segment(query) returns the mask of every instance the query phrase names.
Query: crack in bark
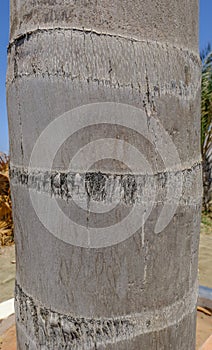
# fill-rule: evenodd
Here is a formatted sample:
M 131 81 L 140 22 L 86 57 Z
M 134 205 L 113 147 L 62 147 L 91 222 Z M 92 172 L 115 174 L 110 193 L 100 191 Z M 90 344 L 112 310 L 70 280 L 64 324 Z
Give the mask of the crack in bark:
M 200 189 L 195 192 L 195 199 L 192 189 L 193 184 L 196 180 L 197 173 L 201 171 L 201 163 L 195 163 L 192 168 L 181 170 L 163 172 L 151 175 L 149 174 L 109 174 L 101 172 L 94 172 L 80 173 L 49 170 L 28 169 L 20 167 L 11 166 L 10 171 L 10 176 L 12 185 L 21 185 L 36 191 L 48 193 L 52 196 L 63 199 L 67 201 L 76 197 L 85 198 L 89 205 L 91 200 L 97 202 L 99 201 L 107 203 L 111 203 L 115 201 L 119 201 L 127 206 L 136 203 L 152 202 L 152 188 L 155 188 L 157 197 L 156 203 L 162 203 L 166 195 L 166 184 L 171 177 L 177 179 L 182 177 L 184 191 L 183 189 L 181 200 L 184 204 L 199 202 L 202 195 Z M 176 200 L 173 197 L 172 204 Z
M 75 79 L 89 83 L 91 82 L 117 88 L 129 88 L 133 91 L 138 90 L 140 94 L 144 96 L 144 103 L 155 112 L 155 104 L 153 100 L 155 96 L 155 90 L 159 89 L 160 93 L 173 95 L 185 99 L 193 99 L 199 88 L 199 78 L 197 81 L 197 56 L 193 55 L 190 51 L 183 50 L 173 47 L 176 56 L 183 60 L 185 65 L 192 65 L 191 73 L 194 77 L 188 86 L 185 80 L 185 75 L 179 71 L 179 77 L 173 86 L 172 81 L 172 76 L 168 73 L 167 81 L 163 81 L 164 79 L 166 67 L 161 71 L 161 77 L 152 82 L 151 90 L 148 82 L 147 67 L 149 71 L 152 66 L 151 62 L 153 53 L 157 51 L 158 57 L 162 57 L 163 61 L 166 62 L 167 51 L 162 43 L 148 41 L 142 40 L 137 42 L 130 38 L 127 39 L 120 36 L 112 35 L 105 33 L 97 33 L 91 30 L 71 28 L 53 28 L 49 29 L 39 29 L 22 35 L 14 40 L 9 46 L 8 51 L 11 55 L 10 67 L 7 77 L 7 85 L 22 77 L 36 76 L 45 77 L 59 77 Z M 63 36 L 57 40 L 64 43 L 55 53 L 55 62 L 53 66 L 50 59 L 47 65 L 45 61 L 44 54 L 46 55 L 51 36 L 55 33 Z M 72 54 L 69 59 L 63 57 L 64 47 L 72 45 Z M 91 48 L 91 54 L 92 60 L 89 60 L 85 52 Z M 143 64 L 141 58 L 147 49 L 149 56 L 145 58 Z M 37 50 L 41 51 L 40 52 L 39 58 L 35 59 Z M 34 44 L 30 43 L 34 38 L 38 39 Z M 117 43 L 121 45 L 121 49 L 117 47 Z M 126 72 L 124 75 L 120 73 L 122 70 Z M 75 42 L 72 41 L 75 32 Z M 124 56 L 124 52 L 127 52 L 127 57 Z M 147 71 L 143 75 L 143 70 Z M 126 62 L 128 63 L 126 70 Z
M 58 349 L 58 343 L 61 349 L 97 349 L 108 344 L 115 344 L 120 341 L 127 342 L 140 335 L 148 333 L 157 332 L 168 327 L 179 326 L 185 319 L 189 315 L 195 312 L 198 293 L 197 280 L 194 284 L 185 294 L 182 299 L 175 301 L 173 304 L 165 306 L 157 310 L 148 310 L 141 313 L 129 315 L 95 318 L 79 316 L 75 316 L 71 314 L 63 314 L 47 308 L 24 291 L 18 283 L 16 283 L 15 292 L 15 304 L 17 325 L 22 328 L 26 337 L 31 339 L 33 345 L 39 345 L 41 349 L 45 350 L 50 349 Z
M 79 346 L 84 349 L 92 349 L 100 344 L 105 344 L 110 343 L 116 340 L 126 339 L 128 337 L 133 336 L 133 333 L 135 321 L 122 317 L 118 318 L 95 319 L 82 317 L 74 317 L 70 315 L 64 315 L 46 308 L 35 303 L 34 299 L 25 293 L 20 286 L 16 283 L 16 318 L 18 323 L 22 325 L 26 329 L 26 333 L 30 336 L 35 343 L 45 347 L 45 349 L 57 349 L 58 344 L 62 345 L 67 349 L 75 349 Z
M 201 66 L 201 61 L 199 55 L 195 52 L 184 47 L 178 46 L 171 43 L 166 42 L 162 42 L 148 39 L 149 40 L 134 38 L 131 36 L 127 36 L 119 34 L 116 34 L 108 32 L 99 31 L 92 29 L 76 27 L 62 27 L 56 26 L 58 27 L 50 28 L 38 28 L 21 34 L 10 42 L 8 46 L 8 52 L 10 52 L 11 47 L 14 46 L 19 46 L 21 45 L 32 36 L 37 34 L 40 33 L 59 31 L 70 31 L 88 34 L 94 34 L 101 37 L 104 36 L 123 39 L 128 41 L 142 43 L 142 42 L 157 43 L 157 45 L 161 45 L 162 46 L 165 44 L 170 47 L 176 49 L 183 51 L 186 53 L 190 53 L 199 65 Z

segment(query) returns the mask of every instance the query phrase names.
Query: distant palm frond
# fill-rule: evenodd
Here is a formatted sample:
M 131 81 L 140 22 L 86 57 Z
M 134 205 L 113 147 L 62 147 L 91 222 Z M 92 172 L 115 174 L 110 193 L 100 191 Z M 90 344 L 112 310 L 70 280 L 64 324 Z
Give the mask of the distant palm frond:
M 201 136 L 202 152 L 206 151 L 208 147 L 211 143 L 212 123 L 212 51 L 211 51 L 207 53 L 207 54 L 204 58 L 202 64 L 202 83 L 201 106 Z
M 8 245 L 12 244 L 14 239 L 13 234 L 13 228 L 12 211 L 12 207 L 10 191 L 9 174 L 9 158 L 6 154 L 0 153 L 0 245 Z
M 0 172 L 2 173 L 6 172 L 4 173 L 8 173 L 8 172 L 9 156 L 4 153 L 0 152 Z
M 203 183 L 204 187 L 203 202 L 203 209 L 207 212 L 212 212 L 212 53 L 210 43 L 207 48 L 201 52 L 202 66 L 202 81 L 201 104 L 201 144 L 203 164 Z

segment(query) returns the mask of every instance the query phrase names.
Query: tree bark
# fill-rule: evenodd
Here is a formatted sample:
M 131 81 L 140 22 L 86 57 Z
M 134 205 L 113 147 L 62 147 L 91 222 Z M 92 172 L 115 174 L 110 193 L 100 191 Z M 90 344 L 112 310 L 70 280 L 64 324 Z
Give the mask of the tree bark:
M 197 294 L 197 271 L 201 205 L 200 122 L 200 61 L 198 55 L 198 0 L 193 0 L 77 1 L 11 0 L 11 31 L 8 56 L 7 93 L 10 137 L 11 179 L 17 262 L 16 291 L 15 299 L 18 349 L 97 349 L 194 350 Z M 103 148 L 104 156 L 85 171 L 83 162 L 69 168 L 70 159 L 83 147 L 82 157 L 87 151 L 86 146 L 93 141 L 98 142 L 89 157 Z M 49 203 L 56 199 L 58 205 L 68 218 L 87 230 L 89 239 L 79 241 L 78 228 L 75 234 L 67 222 L 55 214 Z M 129 144 L 146 158 L 152 171 L 144 172 L 138 161 L 133 172 L 124 160 L 134 161 L 127 155 Z M 174 214 L 161 230 L 155 227 L 166 202 L 167 215 L 163 213 L 165 223 L 170 211 Z M 99 240 L 102 229 L 114 226 L 110 241 Z M 109 214 L 93 213 L 92 208 L 95 204 L 104 209 L 114 205 Z M 50 125 L 56 125 L 48 139 L 41 135 Z M 134 205 L 138 206 L 137 217 L 130 219 L 130 213 Z M 122 226 L 123 240 L 118 225 L 126 216 L 127 224 Z M 94 114 L 99 122 L 91 125 L 87 122 Z M 71 129 L 70 119 L 73 124 L 78 120 L 81 129 Z M 112 160 L 106 157 L 110 145 L 114 156 Z M 66 121 L 67 127 L 60 127 L 60 116 Z M 62 135 L 67 135 L 61 144 L 56 142 Z M 139 227 L 134 228 L 141 215 L 143 220 Z M 156 189 L 156 197 L 152 198 L 153 182 Z M 181 182 L 183 186 L 178 199 L 177 194 Z M 91 234 L 96 228 L 96 240 Z M 74 200 L 84 208 L 72 204 Z M 74 132 L 69 137 L 67 128 Z M 121 159 L 116 159 L 117 152 L 121 154 Z M 105 140 L 105 149 L 99 140 Z M 70 228 L 70 237 L 65 234 Z M 139 130 L 145 130 L 142 136 Z

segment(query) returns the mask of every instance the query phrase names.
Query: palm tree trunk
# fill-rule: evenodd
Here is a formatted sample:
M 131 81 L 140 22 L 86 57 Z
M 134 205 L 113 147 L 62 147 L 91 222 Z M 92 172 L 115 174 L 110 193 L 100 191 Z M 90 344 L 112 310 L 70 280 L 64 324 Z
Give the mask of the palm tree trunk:
M 7 93 L 10 136 L 11 178 L 17 261 L 16 292 L 15 299 L 18 349 L 128 349 L 153 349 L 195 350 L 195 334 L 197 287 L 197 267 L 201 204 L 200 125 L 200 63 L 198 55 L 198 0 L 122 1 L 11 0 L 11 30 L 8 58 Z M 81 152 L 70 165 L 71 159 L 81 148 Z

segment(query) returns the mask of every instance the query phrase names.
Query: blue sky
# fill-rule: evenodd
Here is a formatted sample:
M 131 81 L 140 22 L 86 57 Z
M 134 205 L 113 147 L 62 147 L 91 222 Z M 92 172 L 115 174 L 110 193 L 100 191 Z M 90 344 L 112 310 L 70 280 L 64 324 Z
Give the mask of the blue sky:
M 6 99 L 5 82 L 6 78 L 7 56 L 7 50 L 9 31 L 9 0 L 0 0 L 0 151 L 8 153 L 9 146 L 8 145 L 8 133 L 7 120 L 6 103 Z
M 8 134 L 7 118 L 6 105 L 6 98 L 5 83 L 6 77 L 7 55 L 7 49 L 9 33 L 9 0 L 0 0 L 0 151 L 8 153 L 9 149 Z M 200 0 L 200 50 L 206 47 L 209 41 L 212 45 L 212 0 Z

